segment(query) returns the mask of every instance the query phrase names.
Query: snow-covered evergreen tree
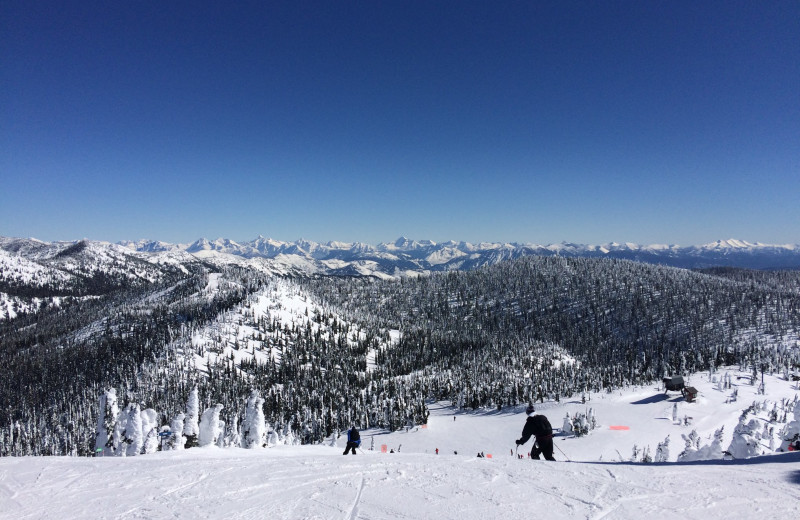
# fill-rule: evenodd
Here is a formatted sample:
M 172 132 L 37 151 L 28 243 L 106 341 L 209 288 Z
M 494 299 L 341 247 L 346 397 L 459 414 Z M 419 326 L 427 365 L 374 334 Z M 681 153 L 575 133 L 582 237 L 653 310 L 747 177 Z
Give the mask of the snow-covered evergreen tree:
M 142 411 L 140 415 L 142 424 L 143 446 L 142 444 L 141 454 L 148 454 L 155 453 L 158 449 L 159 445 L 158 424 L 158 413 L 151 408 L 149 408 Z
M 699 449 L 700 438 L 695 429 L 688 435 L 681 435 L 685 442 L 684 450 L 678 455 L 677 460 L 680 461 L 688 461 L 697 460 L 697 453 Z
M 702 460 L 710 460 L 721 459 L 723 455 L 722 448 L 722 441 L 724 428 L 721 428 L 716 431 L 710 444 L 700 447 L 701 438 L 694 429 L 688 436 L 682 435 L 686 443 L 686 446 L 683 452 L 679 454 L 677 460 L 682 462 Z
M 299 441 L 293 430 L 290 427 L 288 423 L 285 426 L 283 438 L 283 443 L 287 445 L 296 445 Z
M 96 431 L 95 444 L 95 455 L 109 456 L 114 455 L 116 447 L 114 443 L 114 428 L 119 412 L 119 408 L 117 403 L 116 390 L 113 388 L 109 388 L 100 396 L 99 407 L 99 412 Z
M 635 444 L 634 444 L 632 449 L 631 462 L 638 462 L 641 451 L 639 447 Z
M 222 432 L 220 425 L 219 415 L 221 410 L 223 409 L 223 405 L 219 404 L 215 404 L 203 412 L 199 426 L 198 441 L 198 446 L 203 447 L 215 445 Z
M 732 440 L 727 450 L 735 459 L 743 459 L 763 454 L 759 439 L 759 424 L 756 419 L 752 419 L 748 422 L 745 422 L 747 417 L 743 414 L 734 430 Z
M 568 412 L 567 412 L 562 425 L 562 431 L 566 434 L 572 433 L 572 419 L 569 414 Z
M 127 449 L 129 445 L 129 441 L 126 436 L 126 432 L 129 419 L 129 415 L 127 407 L 125 409 L 121 410 L 117 417 L 114 427 L 112 443 L 115 447 L 114 455 L 123 457 L 127 455 Z
M 669 449 L 670 437 L 668 434 L 664 441 L 658 444 L 656 449 L 655 458 L 655 462 L 669 462 Z
M 272 429 L 267 436 L 267 444 L 271 446 L 275 446 L 277 445 L 284 444 L 277 430 Z
M 127 422 L 125 432 L 125 441 L 127 445 L 126 452 L 126 456 L 136 456 L 140 454 L 144 443 L 144 437 L 142 429 L 143 423 L 142 421 L 140 405 L 136 403 L 130 403 L 126 408 L 125 412 L 127 415 Z
M 650 453 L 650 448 L 648 444 L 643 451 L 641 462 L 646 463 L 652 463 L 653 461 L 652 457 Z
M 782 440 L 779 451 L 787 451 L 790 445 L 800 440 L 800 400 L 795 401 L 793 412 L 794 420 L 790 422 L 785 426 L 781 435 Z
M 198 388 L 196 387 L 190 392 L 187 403 L 187 412 L 184 421 L 184 425 L 183 434 L 186 438 L 185 448 L 190 448 L 198 445 L 199 425 L 199 399 Z
M 171 420 L 169 430 L 171 434 L 167 439 L 165 446 L 166 449 L 171 450 L 183 450 L 186 442 L 186 438 L 183 434 L 184 428 L 184 422 L 185 414 L 180 413 Z
M 226 434 L 225 436 L 226 428 L 226 422 L 220 419 L 218 422 L 218 429 L 219 433 L 215 442 L 217 447 L 222 448 L 226 448 Z M 223 405 L 219 405 L 220 407 Z
M 225 437 L 226 437 L 225 444 L 228 447 L 241 447 L 242 440 L 241 439 L 239 415 L 238 413 L 233 415 L 231 422 L 228 426 Z
M 253 390 L 247 401 L 245 411 L 242 428 L 243 432 L 242 439 L 242 444 L 244 448 L 251 449 L 261 448 L 265 443 L 266 439 L 266 425 L 263 410 L 264 399 L 262 398 L 257 390 Z

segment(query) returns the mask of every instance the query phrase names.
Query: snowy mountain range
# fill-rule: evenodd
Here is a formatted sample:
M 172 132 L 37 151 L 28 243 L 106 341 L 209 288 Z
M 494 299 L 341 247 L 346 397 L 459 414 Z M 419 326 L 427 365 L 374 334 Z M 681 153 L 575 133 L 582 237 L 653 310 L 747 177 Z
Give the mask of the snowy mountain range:
M 135 242 L 121 242 L 120 245 L 137 252 L 187 252 L 202 258 L 209 258 L 223 254 L 249 259 L 260 258 L 275 260 L 277 264 L 288 267 L 294 265 L 314 265 L 314 271 L 321 274 L 348 275 L 395 275 L 411 272 L 424 272 L 472 269 L 510 259 L 533 255 L 624 259 L 687 268 L 700 268 L 720 266 L 766 269 L 800 269 L 800 245 L 792 244 L 778 245 L 748 242 L 734 239 L 722 240 L 698 246 L 684 246 L 659 244 L 645 245 L 615 242 L 601 245 L 566 243 L 543 245 L 537 244 L 488 242 L 476 244 L 452 241 L 438 243 L 428 240 L 417 241 L 402 237 L 391 243 L 381 243 L 376 246 L 358 242 L 354 243 L 334 242 L 320 243 L 304 240 L 284 242 L 260 236 L 252 241 L 240 243 L 222 238 L 212 241 L 203 238 L 191 244 L 185 245 L 144 240 Z
M 525 256 L 553 256 L 621 259 L 686 268 L 701 268 L 720 266 L 762 269 L 800 269 L 800 246 L 753 243 L 731 239 L 698 246 L 619 244 L 589 245 L 566 243 L 545 245 L 495 242 L 485 243 L 416 241 L 402 237 L 391 243 L 370 244 L 335 242 L 320 243 L 304 240 L 286 242 L 260 237 L 242 243 L 223 238 L 214 240 L 200 239 L 190 244 L 173 244 L 154 240 L 126 241 L 116 244 L 90 240 L 46 242 L 35 239 L 0 237 L 0 280 L 5 284 L 47 288 L 82 285 L 112 279 L 149 282 L 161 279 L 171 273 L 186 272 L 194 265 L 239 265 L 270 274 L 293 276 L 325 275 L 342 276 L 373 276 L 381 278 L 393 278 L 441 271 L 470 270 Z

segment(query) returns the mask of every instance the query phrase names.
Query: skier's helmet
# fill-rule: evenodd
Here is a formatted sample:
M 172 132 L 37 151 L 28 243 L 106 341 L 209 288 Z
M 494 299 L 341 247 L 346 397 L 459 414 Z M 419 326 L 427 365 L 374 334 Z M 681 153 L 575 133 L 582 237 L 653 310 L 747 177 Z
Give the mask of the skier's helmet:
M 531 404 L 529 404 L 526 409 L 525 412 L 527 415 L 531 415 L 535 410 L 534 406 Z

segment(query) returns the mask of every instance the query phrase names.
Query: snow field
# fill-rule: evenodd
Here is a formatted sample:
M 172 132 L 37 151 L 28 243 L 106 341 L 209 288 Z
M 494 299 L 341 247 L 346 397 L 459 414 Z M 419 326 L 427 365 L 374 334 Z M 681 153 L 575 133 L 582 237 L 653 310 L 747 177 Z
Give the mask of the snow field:
M 555 428 L 562 424 L 564 415 L 592 407 L 600 425 L 586 437 L 556 436 L 556 462 L 517 459 L 511 452 L 527 418 L 520 407 L 498 411 L 457 411 L 441 403 L 432 403 L 428 426 L 393 432 L 362 430 L 362 447 L 356 456 L 342 456 L 346 436 L 314 446 L 281 445 L 255 450 L 209 447 L 122 458 L 21 457 L 0 459 L 0 519 L 165 518 L 375 519 L 380 520 L 431 518 L 469 520 L 492 518 L 518 519 L 542 514 L 548 519 L 639 519 L 654 515 L 684 519 L 725 520 L 743 518 L 792 519 L 800 516 L 800 451 L 745 459 L 651 464 L 629 463 L 633 444 L 655 451 L 656 444 L 671 435 L 670 460 L 675 460 L 683 447 L 681 436 L 695 429 L 705 441 L 724 424 L 726 448 L 742 410 L 755 401 L 778 402 L 798 394 L 797 383 L 766 375 L 766 395 L 757 394 L 757 387 L 732 377 L 739 401 L 728 402 L 733 389 L 719 391 L 706 374 L 696 374 L 686 380 L 701 391 L 697 403 L 687 403 L 675 392 L 665 396 L 656 386 L 632 388 L 607 394 L 592 394 L 585 404 L 575 399 L 537 405 L 537 413 L 546 414 Z M 675 403 L 680 417 L 693 416 L 692 425 L 674 424 L 672 418 Z M 764 413 L 749 416 L 765 423 Z M 384 444 L 396 453 L 380 453 Z M 619 425 L 629 426 L 629 430 L 610 430 Z M 480 450 L 492 458 L 475 457 Z M 527 454 L 531 441 L 519 450 Z
M 147 457 L 86 459 L 45 457 L 0 460 L 0 518 L 86 518 L 107 519 L 148 518 L 403 519 L 435 518 L 467 520 L 493 518 L 525 518 L 537 511 L 550 519 L 599 518 L 640 519 L 653 514 L 670 517 L 706 519 L 758 518 L 781 519 L 797 518 L 800 511 L 800 452 L 762 459 L 755 464 L 723 462 L 689 465 L 541 462 L 504 457 L 481 459 L 470 456 L 446 457 L 414 453 L 382 454 L 378 452 L 343 457 L 339 448 L 316 446 L 283 446 L 267 450 L 202 448 L 178 452 L 161 452 Z
M 733 388 L 721 392 L 705 372 L 686 377 L 686 384 L 700 390 L 697 402 L 689 403 L 677 392 L 666 393 L 657 384 L 614 391 L 588 394 L 586 404 L 577 396 L 556 402 L 535 403 L 536 412 L 547 416 L 554 429 L 561 429 L 566 414 L 585 413 L 591 408 L 597 420 L 597 428 L 584 437 L 555 434 L 555 459 L 590 462 L 611 462 L 630 461 L 634 444 L 641 450 L 649 447 L 651 455 L 655 454 L 656 446 L 670 436 L 668 461 L 675 461 L 686 445 L 682 437 L 696 430 L 704 444 L 710 443 L 714 432 L 723 426 L 723 450 L 729 446 L 741 412 L 753 403 L 767 402 L 767 409 L 783 400 L 790 401 L 800 394 L 797 383 L 788 381 L 778 376 L 765 375 L 766 395 L 757 394 L 757 387 L 737 378 L 738 371 L 732 368 L 720 370 L 711 376 L 718 380 L 727 372 L 732 375 Z M 523 406 L 496 411 L 456 411 L 445 403 L 430 403 L 431 416 L 425 429 L 417 426 L 410 430 L 390 433 L 375 432 L 375 445 L 377 450 L 382 443 L 396 450 L 401 445 L 401 452 L 434 453 L 437 447 L 441 456 L 457 451 L 459 455 L 475 456 L 478 452 L 508 457 L 521 433 L 526 419 Z M 372 431 L 362 432 L 362 446 L 369 449 Z M 755 416 L 761 425 L 769 425 L 766 411 Z M 533 440 L 518 449 L 520 454 L 528 454 Z M 761 439 L 762 451 L 768 453 L 769 439 Z M 783 424 L 775 424 L 776 447 L 780 445 L 777 435 Z M 730 403 L 730 397 L 735 389 L 738 394 L 737 400 Z M 610 426 L 628 426 L 628 430 L 613 430 Z M 678 421 L 673 423 L 673 411 L 676 404 Z M 789 421 L 793 415 L 789 406 Z M 688 417 L 690 425 L 683 424 Z

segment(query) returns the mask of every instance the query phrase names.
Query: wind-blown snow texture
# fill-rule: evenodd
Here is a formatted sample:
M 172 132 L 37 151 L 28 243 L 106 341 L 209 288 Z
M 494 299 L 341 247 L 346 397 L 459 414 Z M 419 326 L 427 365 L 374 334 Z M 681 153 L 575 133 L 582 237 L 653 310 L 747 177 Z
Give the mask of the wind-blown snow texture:
M 214 446 L 128 458 L 23 457 L 0 459 L 0 518 L 325 518 L 354 519 L 443 518 L 473 519 L 530 517 L 535 510 L 547 518 L 640 519 L 652 515 L 667 518 L 694 518 L 708 520 L 742 518 L 787 519 L 800 515 L 800 451 L 738 460 L 650 464 L 618 462 L 631 456 L 633 444 L 652 449 L 668 434 L 672 439 L 672 461 L 682 449 L 680 436 L 694 429 L 705 443 L 716 429 L 724 425 L 726 447 L 742 410 L 755 402 L 766 411 L 798 394 L 797 384 L 767 375 L 765 396 L 732 372 L 733 389 L 721 389 L 705 374 L 696 374 L 688 381 L 701 391 L 697 403 L 688 403 L 676 393 L 665 394 L 655 386 L 589 395 L 586 404 L 576 400 L 541 405 L 538 409 L 557 427 L 565 415 L 592 409 L 598 419 L 598 427 L 585 437 L 556 435 L 556 462 L 519 460 L 511 453 L 526 418 L 520 410 L 496 412 L 457 412 L 441 403 L 432 403 L 428 426 L 392 433 L 366 429 L 358 456 L 343 457 L 344 434 L 332 448 L 328 442 L 312 446 L 275 446 L 266 450 L 221 449 Z M 765 414 L 754 409 L 749 418 L 769 427 Z M 396 453 L 380 453 L 383 444 Z M 732 390 L 738 390 L 738 401 L 731 401 Z M 675 403 L 679 421 L 672 420 Z M 480 450 L 488 457 L 475 457 Z M 626 425 L 628 430 L 610 429 Z

